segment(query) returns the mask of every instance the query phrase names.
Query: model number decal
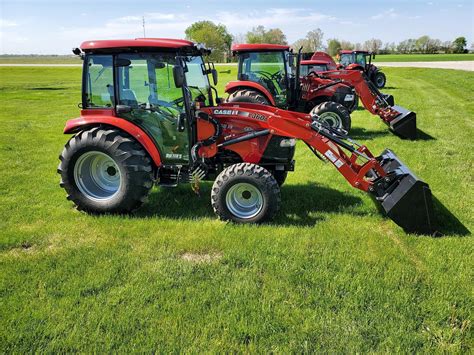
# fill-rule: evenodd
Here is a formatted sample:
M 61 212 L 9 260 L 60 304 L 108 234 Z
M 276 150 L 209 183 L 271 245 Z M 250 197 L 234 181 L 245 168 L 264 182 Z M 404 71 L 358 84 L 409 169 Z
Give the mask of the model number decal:
M 267 119 L 268 118 L 264 115 L 257 113 L 250 113 L 246 111 L 232 110 L 220 109 L 216 109 L 212 112 L 216 115 L 242 116 L 247 117 L 254 119 L 262 121 L 266 121 Z

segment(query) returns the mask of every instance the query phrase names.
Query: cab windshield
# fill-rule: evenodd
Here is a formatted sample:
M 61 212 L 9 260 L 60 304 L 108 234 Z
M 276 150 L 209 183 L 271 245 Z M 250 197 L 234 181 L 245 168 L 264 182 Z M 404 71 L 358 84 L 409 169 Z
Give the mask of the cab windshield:
M 317 72 L 327 71 L 327 65 L 325 64 L 310 64 L 308 65 L 301 65 L 300 74 L 301 76 L 305 76 L 312 72 L 319 73 Z
M 286 105 L 287 101 L 288 84 L 287 80 L 288 62 L 287 54 L 280 52 L 250 52 L 240 54 L 239 73 L 239 80 L 246 80 L 258 83 L 265 87 L 271 94 L 274 98 L 276 103 L 279 107 Z
M 340 64 L 344 66 L 346 66 L 352 63 L 353 63 L 353 55 L 351 54 L 341 54 L 340 57 Z

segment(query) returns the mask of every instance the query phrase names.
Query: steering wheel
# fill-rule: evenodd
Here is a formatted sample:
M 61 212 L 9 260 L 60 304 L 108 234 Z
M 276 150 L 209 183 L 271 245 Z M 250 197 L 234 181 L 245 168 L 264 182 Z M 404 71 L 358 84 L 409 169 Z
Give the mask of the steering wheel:
M 148 103 L 141 103 L 137 106 L 141 109 L 146 110 L 153 112 L 156 112 L 162 115 L 163 118 L 172 124 L 176 124 L 176 119 L 174 115 L 168 110 L 164 110 L 160 107 L 161 105 L 160 104 L 156 105 L 152 105 Z M 164 108 L 168 108 L 167 106 L 163 106 Z M 156 100 L 158 101 L 156 102 L 160 101 L 162 100 Z

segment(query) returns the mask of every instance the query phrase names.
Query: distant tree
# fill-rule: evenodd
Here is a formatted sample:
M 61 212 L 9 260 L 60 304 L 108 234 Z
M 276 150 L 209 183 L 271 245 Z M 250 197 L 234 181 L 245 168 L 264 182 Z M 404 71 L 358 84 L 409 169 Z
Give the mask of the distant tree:
M 301 48 L 304 53 L 308 53 L 315 52 L 323 49 L 322 39 L 324 35 L 320 28 L 308 32 L 305 38 L 301 38 L 292 44 L 292 48 L 295 50 L 299 50 Z
M 365 50 L 375 53 L 379 53 L 379 51 L 382 47 L 382 41 L 379 39 L 372 38 L 372 39 L 365 41 L 363 46 Z
M 286 36 L 281 29 L 277 28 L 266 30 L 265 31 L 265 27 L 260 25 L 260 26 L 255 27 L 250 31 L 246 35 L 246 39 L 247 43 L 260 43 L 279 44 L 283 44 L 283 45 L 287 44 Z
M 348 50 L 354 50 L 355 46 L 350 41 L 342 40 L 340 41 L 341 49 Z
M 226 62 L 229 57 L 232 40 L 232 36 L 228 33 L 227 29 L 224 25 L 220 24 L 217 25 L 210 21 L 198 21 L 189 26 L 185 31 L 186 38 L 195 42 L 202 43 L 212 50 L 209 60 L 222 62 Z
M 341 43 L 336 39 L 328 39 L 327 44 L 327 50 L 329 55 L 334 56 L 341 50 Z
M 363 45 L 361 43 L 357 42 L 356 44 L 355 42 L 354 49 L 355 50 L 363 50 Z
M 416 45 L 416 50 L 420 53 L 427 53 L 429 45 L 430 39 L 430 37 L 426 35 L 424 35 L 417 39 L 416 42 L 415 47 Z
M 246 43 L 246 38 L 245 34 L 240 33 L 238 34 L 232 35 L 232 44 L 235 44 Z
M 322 49 L 323 41 L 324 34 L 320 28 L 317 28 L 313 30 L 308 32 L 306 36 L 306 39 L 308 43 L 309 50 L 313 52 L 317 51 Z
M 465 37 L 457 37 L 453 42 L 453 49 L 454 53 L 464 53 L 465 49 L 465 48 L 467 45 L 467 41 Z
M 313 52 L 310 45 L 309 41 L 305 38 L 300 38 L 291 45 L 291 47 L 294 49 L 292 50 L 298 51 L 301 47 L 303 53 L 309 53 Z
M 444 41 L 441 45 L 440 50 L 444 52 L 445 53 L 452 53 L 453 51 L 453 43 L 450 41 Z

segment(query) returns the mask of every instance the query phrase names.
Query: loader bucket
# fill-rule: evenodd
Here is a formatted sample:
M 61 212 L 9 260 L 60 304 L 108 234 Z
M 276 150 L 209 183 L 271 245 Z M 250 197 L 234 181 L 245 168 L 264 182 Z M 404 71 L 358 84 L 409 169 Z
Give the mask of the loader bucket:
M 391 219 L 408 233 L 432 235 L 436 232 L 434 224 L 433 204 L 431 191 L 429 185 L 415 176 L 392 151 L 386 150 L 377 159 L 383 168 L 387 173 L 387 178 L 391 178 L 389 182 L 382 178 L 383 182 L 373 183 L 376 185 L 375 200 L 381 210 Z
M 417 139 L 416 113 L 408 110 L 400 106 L 395 105 L 391 108 L 400 113 L 399 115 L 389 122 L 390 130 L 394 132 L 397 135 L 403 138 L 412 139 Z

